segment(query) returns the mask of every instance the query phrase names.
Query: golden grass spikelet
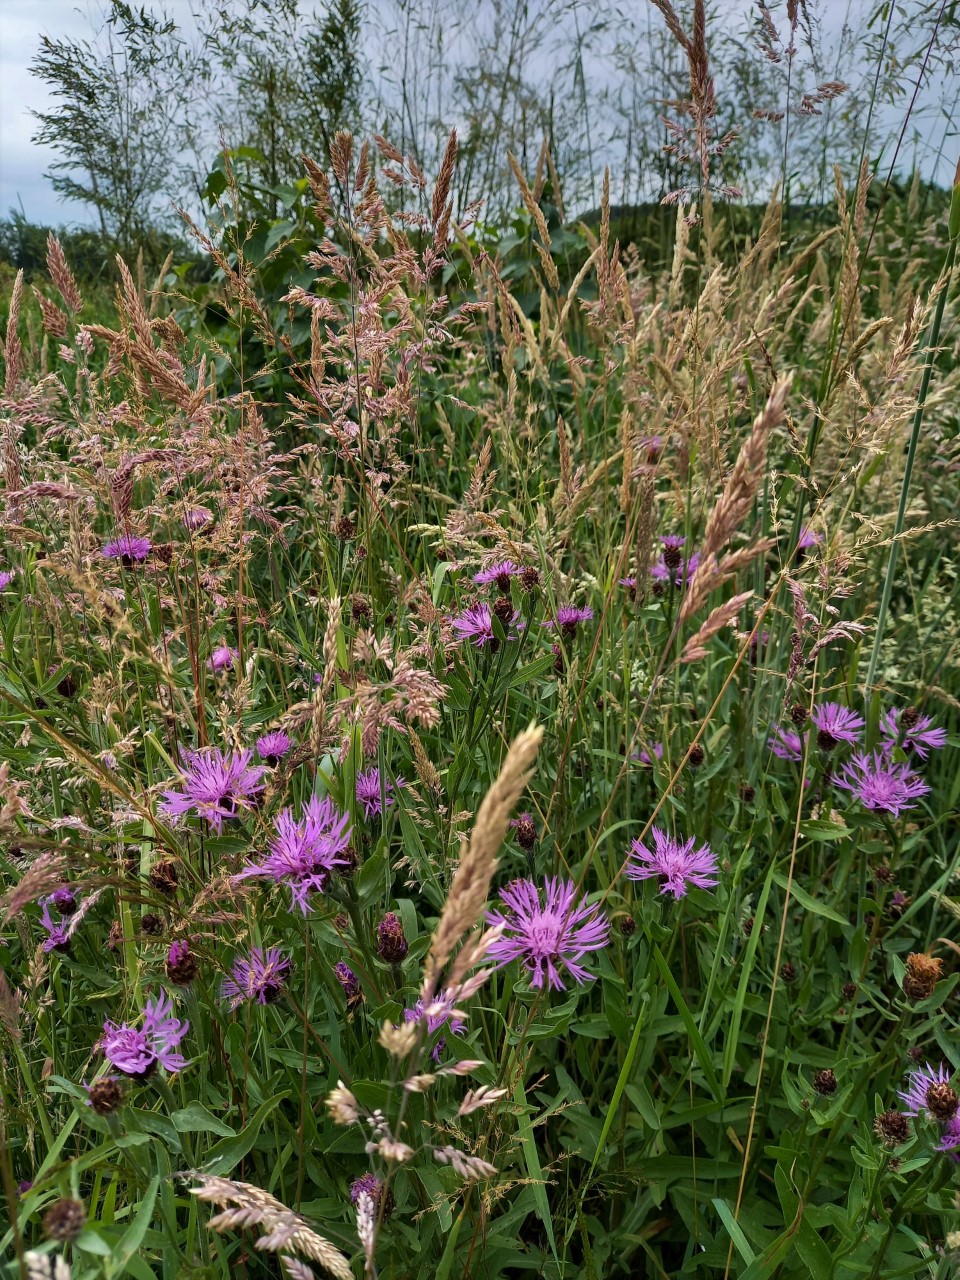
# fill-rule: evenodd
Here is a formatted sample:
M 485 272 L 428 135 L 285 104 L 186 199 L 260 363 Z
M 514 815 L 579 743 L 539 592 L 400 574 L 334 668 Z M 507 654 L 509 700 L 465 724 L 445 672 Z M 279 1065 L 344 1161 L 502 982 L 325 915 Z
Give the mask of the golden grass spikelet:
M 34 285 L 33 292 L 42 312 L 42 326 L 45 332 L 56 338 L 65 338 L 67 331 L 68 319 L 66 314 L 54 303 L 43 295 Z
M 514 739 L 498 776 L 481 803 L 469 841 L 464 850 L 435 931 L 426 963 L 423 997 L 426 1004 L 435 992 L 441 975 L 456 946 L 476 926 L 489 895 L 490 885 L 498 863 L 498 853 L 507 831 L 512 812 L 532 773 L 543 732 L 541 727 L 532 725 Z
M 198 1180 L 200 1185 L 190 1188 L 191 1193 L 202 1200 L 229 1207 L 226 1213 L 215 1216 L 208 1225 L 215 1230 L 229 1230 L 256 1224 L 268 1233 L 257 1242 L 257 1249 L 291 1249 L 320 1264 L 339 1280 L 354 1280 L 353 1272 L 346 1257 L 302 1218 L 271 1195 L 255 1185 L 196 1172 L 180 1175 Z
M 530 188 L 514 155 L 508 151 L 508 161 L 519 186 L 522 200 L 527 211 L 535 223 L 541 243 L 537 248 L 546 278 L 551 288 L 559 290 L 560 282 L 556 266 L 550 254 L 551 240 L 545 217 Z
M 10 300 L 4 347 L 5 373 L 5 381 L 4 388 L 7 395 L 11 395 L 20 377 L 23 351 L 18 333 L 19 315 L 22 300 L 24 279 L 24 272 L 21 268 L 16 276 Z
M 695 635 L 688 640 L 681 655 L 681 662 L 690 663 L 707 657 L 707 643 L 726 627 L 734 623 L 742 607 L 753 595 L 752 590 L 737 595 L 715 608 L 708 616 Z
M 46 261 L 51 280 L 69 310 L 75 313 L 82 309 L 83 301 L 59 239 L 50 231 L 47 241 Z
M 763 478 L 770 435 L 784 417 L 786 397 L 791 384 L 791 374 L 778 379 L 771 389 L 766 404 L 754 420 L 751 431 L 740 452 L 719 498 L 708 518 L 701 551 L 701 561 L 688 588 L 679 617 L 680 624 L 698 611 L 712 591 L 723 583 L 718 571 L 717 554 L 739 527 L 748 514 Z

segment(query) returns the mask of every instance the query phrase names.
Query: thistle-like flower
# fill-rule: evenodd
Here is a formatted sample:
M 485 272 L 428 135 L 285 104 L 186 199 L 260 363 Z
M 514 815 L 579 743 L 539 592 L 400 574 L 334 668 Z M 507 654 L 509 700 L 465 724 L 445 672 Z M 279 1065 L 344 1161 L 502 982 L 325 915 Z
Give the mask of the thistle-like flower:
M 852 792 L 866 808 L 889 813 L 896 817 L 904 810 L 915 807 L 914 800 L 930 791 L 930 787 L 906 764 L 896 764 L 880 752 L 868 753 L 855 753 L 852 758 L 833 779 L 834 785 Z
M 782 759 L 794 762 L 801 762 L 803 758 L 803 738 L 795 730 L 777 725 L 771 727 L 771 735 L 768 739 L 768 747 L 777 756 Z
M 654 580 L 662 583 L 671 582 L 677 586 L 685 586 L 692 578 L 699 564 L 699 554 L 695 552 L 685 560 L 681 550 L 686 542 L 685 536 L 669 535 L 662 538 L 663 554 L 650 566 L 649 573 Z
M 840 743 L 855 745 L 859 743 L 861 734 L 865 726 L 865 722 L 862 716 L 837 702 L 826 702 L 814 706 L 811 711 L 811 718 L 817 733 L 817 745 L 821 750 L 828 751 Z
M 574 637 L 580 625 L 594 618 L 594 611 L 589 607 L 578 607 L 566 605 L 560 607 L 557 611 L 556 618 L 546 620 L 541 624 L 547 628 L 558 628 L 562 636 L 569 639 Z
M 209 669 L 216 673 L 232 669 L 239 655 L 237 650 L 227 645 L 221 645 L 214 649 L 207 662 Z
M 530 986 L 536 989 L 542 988 L 545 980 L 550 989 L 565 990 L 561 967 L 580 985 L 590 979 L 588 971 L 579 962 L 588 952 L 602 949 L 608 943 L 609 927 L 598 906 L 577 902 L 577 890 L 573 882 L 549 878 L 545 881 L 542 904 L 538 887 L 529 879 L 516 879 L 498 895 L 507 910 L 487 912 L 486 920 L 492 927 L 502 926 L 503 932 L 491 945 L 489 954 L 499 968 L 518 958 L 530 974 Z
M 250 765 L 252 750 L 225 754 L 215 747 L 198 751 L 184 750 L 183 757 L 186 767 L 181 769 L 181 790 L 166 790 L 159 807 L 165 815 L 175 818 L 193 812 L 207 821 L 219 834 L 222 829 L 223 820 L 236 817 L 241 810 L 254 808 L 257 796 L 262 789 L 261 779 L 265 768 Z
M 356 799 L 363 809 L 364 816 L 368 819 L 378 816 L 393 804 L 395 787 L 405 786 L 404 778 L 397 778 L 395 784 L 390 778 L 382 777 L 379 768 L 375 767 L 365 772 L 357 772 L 355 789 Z
M 455 1016 L 455 998 L 450 992 L 444 992 L 436 996 L 426 1007 L 422 999 L 418 999 L 414 1007 L 404 1009 L 404 1020 L 408 1023 L 417 1024 L 426 1019 L 428 1035 L 432 1035 L 446 1025 L 453 1035 L 462 1035 L 467 1031 L 466 1023 L 460 1018 Z M 446 1045 L 445 1037 L 441 1036 L 432 1050 L 432 1058 L 438 1063 Z
M 483 647 L 487 645 L 496 645 L 496 638 L 493 628 L 493 615 L 489 605 L 485 602 L 480 602 L 469 607 L 461 614 L 452 620 L 453 629 L 461 640 L 468 640 L 477 647 Z
M 520 575 L 522 571 L 520 567 L 510 560 L 494 562 L 473 577 L 473 581 L 480 585 L 496 584 L 499 592 L 504 595 L 510 593 L 510 581 L 512 577 Z
M 257 752 L 262 760 L 269 765 L 275 765 L 290 751 L 293 744 L 288 734 L 283 731 L 272 731 L 258 737 L 256 741 Z
M 246 1001 L 254 1001 L 263 1005 L 275 1001 L 281 993 L 286 973 L 290 966 L 290 960 L 283 955 L 279 948 L 273 947 L 266 949 L 252 946 L 246 958 L 240 957 L 235 959 L 231 972 L 231 977 L 224 980 L 221 990 L 223 998 L 229 1000 L 231 1009 L 235 1009 Z
M 126 1023 L 118 1025 L 110 1021 L 105 1022 L 100 1044 L 105 1057 L 120 1073 L 136 1078 L 145 1078 L 159 1065 L 169 1072 L 177 1072 L 189 1064 L 180 1053 L 175 1051 L 189 1028 L 190 1024 L 172 1017 L 172 1002 L 166 993 L 161 993 L 157 998 L 146 1002 L 141 1028 L 137 1030 Z
M 214 518 L 213 512 L 205 506 L 199 506 L 185 511 L 182 517 L 182 524 L 190 532 L 200 531 L 212 523 Z
M 276 819 L 275 834 L 266 857 L 258 864 L 247 864 L 235 878 L 265 877 L 290 887 L 293 906 L 298 906 L 305 916 L 309 909 L 309 894 L 326 890 L 331 873 L 338 867 L 347 865 L 345 855 L 352 834 L 348 815 L 341 814 L 327 795 L 321 799 L 314 794 L 304 808 L 300 822 L 296 821 L 290 808 L 283 810 Z
M 343 961 L 335 963 L 333 972 L 344 993 L 348 1009 L 355 1007 L 362 999 L 362 989 L 358 978 L 351 968 Z
M 717 859 L 706 842 L 696 849 L 694 837 L 684 842 L 676 840 L 655 826 L 651 832 L 653 847 L 652 852 L 638 839 L 632 840 L 630 856 L 623 873 L 630 879 L 637 880 L 660 877 L 660 894 L 672 893 L 677 900 L 686 895 L 690 886 L 707 889 L 714 888 L 718 881 Z
M 0 570 L 0 591 L 6 590 L 14 580 L 15 576 L 15 571 L 9 570 Z
M 125 568 L 131 568 L 136 564 L 145 560 L 151 552 L 151 544 L 148 539 L 124 533 L 115 540 L 104 545 L 101 553 L 104 558 L 111 559 L 118 559 Z
M 882 716 L 880 722 L 882 752 L 888 755 L 899 745 L 905 751 L 914 753 L 922 760 L 926 760 L 930 751 L 943 748 L 947 741 L 946 731 L 933 726 L 932 718 L 918 713 L 913 709 L 890 708 Z
M 928 1063 L 922 1069 L 909 1073 L 906 1089 L 897 1093 L 904 1105 L 904 1114 L 915 1117 L 923 1113 L 928 1112 L 944 1123 L 956 1115 L 960 1101 L 950 1085 L 951 1073 L 943 1063 L 935 1069 Z

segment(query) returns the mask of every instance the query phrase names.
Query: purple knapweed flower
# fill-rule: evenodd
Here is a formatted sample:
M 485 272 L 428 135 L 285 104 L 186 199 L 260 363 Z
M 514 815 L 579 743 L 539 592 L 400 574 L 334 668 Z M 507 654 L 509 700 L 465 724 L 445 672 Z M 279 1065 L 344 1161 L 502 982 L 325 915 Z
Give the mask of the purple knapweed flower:
M 333 969 L 334 975 L 341 986 L 345 996 L 348 1009 L 353 1007 L 362 997 L 361 985 L 358 978 L 346 963 L 341 961 L 336 963 Z
M 591 607 L 577 607 L 568 605 L 560 607 L 557 611 L 556 618 L 545 620 L 542 625 L 548 628 L 558 628 L 563 636 L 567 638 L 574 637 L 580 624 L 592 620 L 595 616 Z
M 817 545 L 823 541 L 823 536 L 809 526 L 804 525 L 801 530 L 797 545 L 797 549 L 801 551 L 805 551 Z
M 618 584 L 631 590 L 635 590 L 637 586 L 637 578 L 629 575 L 618 579 Z
M 792 729 L 774 725 L 771 729 L 771 735 L 768 739 L 767 745 L 772 752 L 781 759 L 796 762 L 801 762 L 803 758 L 803 740 L 800 734 Z
M 214 649 L 207 662 L 209 669 L 216 673 L 232 669 L 239 655 L 237 650 L 227 645 L 223 645 Z
M 359 1177 L 352 1182 L 349 1193 L 352 1204 L 357 1205 L 362 1196 L 368 1196 L 373 1202 L 375 1207 L 379 1204 L 379 1200 L 382 1190 L 382 1181 L 372 1173 L 368 1173 Z
M 0 570 L 0 591 L 6 590 L 14 580 L 15 576 L 15 571 L 9 570 Z
M 290 960 L 283 955 L 279 948 L 272 947 L 265 950 L 259 947 L 251 947 L 247 958 L 236 957 L 231 970 L 231 977 L 224 980 L 221 990 L 222 998 L 229 1000 L 231 1009 L 235 1009 L 246 1001 L 255 1001 L 263 1005 L 276 1000 L 281 993 L 285 975 L 290 966 Z
M 197 751 L 183 750 L 185 767 L 181 769 L 181 790 L 166 790 L 159 807 L 164 814 L 174 819 L 192 812 L 205 819 L 219 834 L 224 820 L 238 816 L 240 810 L 253 808 L 262 786 L 261 779 L 265 769 L 261 766 L 250 766 L 252 750 L 225 754 L 213 746 Z
M 896 818 L 903 810 L 915 807 L 911 802 L 930 791 L 930 787 L 906 764 L 895 764 L 880 752 L 869 753 L 855 753 L 852 758 L 832 780 L 837 787 L 853 792 L 866 808 L 890 813 Z
M 47 953 L 54 951 L 66 952 L 69 948 L 72 935 L 75 931 L 80 919 L 78 914 L 53 920 L 50 910 L 50 906 L 53 900 L 53 895 L 38 899 L 38 904 L 41 908 L 40 924 L 45 931 L 47 936 L 42 944 L 42 950 Z
M 885 754 L 889 754 L 899 745 L 906 751 L 912 751 L 923 760 L 927 759 L 929 751 L 943 748 L 947 741 L 946 731 L 941 728 L 934 728 L 932 718 L 918 713 L 914 708 L 891 708 L 883 714 L 880 721 L 881 739 L 881 748 Z
M 291 739 L 285 731 L 272 731 L 258 737 L 256 743 L 258 754 L 268 764 L 273 765 L 289 752 L 293 744 Z
M 643 766 L 651 766 L 656 762 L 662 760 L 664 752 L 664 748 L 662 742 L 654 742 L 649 750 L 645 748 L 641 749 L 639 753 L 634 753 L 633 758 L 637 759 Z
M 662 554 L 650 567 L 649 572 L 656 582 L 671 582 L 678 586 L 685 586 L 693 576 L 699 564 L 699 554 L 695 552 L 688 558 L 684 559 L 682 549 L 686 543 L 685 537 L 678 535 L 666 535 L 661 540 L 663 550 Z
M 205 506 L 200 506 L 186 510 L 182 517 L 182 524 L 189 532 L 195 532 L 204 528 L 212 522 L 214 518 L 213 512 Z
M 75 893 L 68 887 L 64 886 L 55 890 L 47 899 L 62 916 L 68 916 L 73 914 L 77 907 Z
M 904 1105 L 904 1110 L 907 1115 L 915 1117 L 928 1111 L 928 1095 L 931 1089 L 950 1085 L 951 1073 L 943 1063 L 935 1070 L 928 1062 L 922 1069 L 909 1073 L 906 1090 L 897 1093 Z
M 508 560 L 493 563 L 473 576 L 473 582 L 482 585 L 496 584 L 501 594 L 509 594 L 511 578 L 521 573 L 521 567 Z
M 146 1001 L 141 1028 L 136 1029 L 125 1023 L 118 1026 L 109 1020 L 105 1023 L 100 1045 L 105 1057 L 120 1073 L 141 1079 L 152 1072 L 158 1064 L 170 1072 L 177 1072 L 189 1064 L 180 1053 L 175 1051 L 189 1028 L 190 1024 L 172 1017 L 172 1002 L 166 993 L 161 993 L 156 999 Z
M 428 1035 L 432 1035 L 443 1027 L 448 1026 L 451 1033 L 455 1035 L 463 1035 L 467 1029 L 465 1021 L 455 1016 L 455 999 L 449 992 L 443 992 L 433 998 L 429 1006 L 425 1006 L 422 999 L 418 999 L 414 1007 L 404 1009 L 404 1021 L 410 1023 L 419 1023 L 426 1017 Z M 445 1037 L 440 1037 L 432 1051 L 432 1059 L 438 1063 L 446 1045 Z
M 148 539 L 134 536 L 129 534 L 122 534 L 115 540 L 104 545 L 101 553 L 104 558 L 113 559 L 118 559 L 124 567 L 131 567 L 135 564 L 143 561 L 149 556 L 151 549 L 151 544 Z
M 314 794 L 304 807 L 300 821 L 296 821 L 290 808 L 285 809 L 277 816 L 274 835 L 266 856 L 260 864 L 249 864 L 234 878 L 263 877 L 288 886 L 291 892 L 291 906 L 297 906 L 305 916 L 309 909 L 309 894 L 325 890 L 331 874 L 337 867 L 347 865 L 344 855 L 352 836 L 349 815 L 341 814 L 327 795 L 321 799 Z
M 826 702 L 814 706 L 811 711 L 811 719 L 816 730 L 817 745 L 823 750 L 831 750 L 840 743 L 855 745 L 859 743 L 861 733 L 866 725 L 862 716 L 837 702 Z
M 496 638 L 493 628 L 493 615 L 489 605 L 485 601 L 468 607 L 463 613 L 452 619 L 452 625 L 460 640 L 468 640 L 479 648 L 496 642 Z
M 380 769 L 375 767 L 367 771 L 357 773 L 355 791 L 357 803 L 362 806 L 365 818 L 369 819 L 379 815 L 394 803 L 394 790 L 405 785 L 404 778 L 397 778 L 395 783 L 389 778 L 382 778 Z
M 499 895 L 507 910 L 487 912 L 486 920 L 492 926 L 503 926 L 504 932 L 492 945 L 489 953 L 500 968 L 518 958 L 529 972 L 531 988 L 542 989 L 545 979 L 550 989 L 565 990 L 560 966 L 580 985 L 590 979 L 589 973 L 579 962 L 588 952 L 602 949 L 608 943 L 609 925 L 598 906 L 575 902 L 577 891 L 574 882 L 551 877 L 545 880 L 542 904 L 539 889 L 529 878 L 512 881 Z
M 676 840 L 655 826 L 651 831 L 653 850 L 648 849 L 639 839 L 634 839 L 624 873 L 629 879 L 638 881 L 656 877 L 661 879 L 660 894 L 672 893 L 677 900 L 686 895 L 690 886 L 707 889 L 714 888 L 718 881 L 718 866 L 716 857 L 706 843 L 695 849 L 695 839 L 691 838 L 685 842 Z

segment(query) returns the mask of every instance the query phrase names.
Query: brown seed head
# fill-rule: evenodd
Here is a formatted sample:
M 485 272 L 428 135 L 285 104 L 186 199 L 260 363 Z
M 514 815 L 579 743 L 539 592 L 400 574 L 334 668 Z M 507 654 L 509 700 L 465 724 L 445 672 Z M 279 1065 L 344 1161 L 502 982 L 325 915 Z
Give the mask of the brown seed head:
M 152 913 L 147 913 L 142 917 L 141 924 L 141 929 L 143 933 L 149 936 L 154 937 L 161 935 L 163 931 L 163 923 L 162 919 L 159 915 Z
M 697 769 L 703 764 L 705 757 L 705 753 L 703 747 L 698 743 L 694 745 L 690 751 L 687 763 L 691 769 Z
M 797 701 L 790 709 L 790 718 L 793 724 L 799 727 L 805 724 L 808 718 L 808 708 L 803 704 Z
M 895 1110 L 891 1110 L 879 1114 L 875 1119 L 873 1127 L 876 1135 L 886 1147 L 893 1147 L 904 1144 L 910 1137 L 910 1126 L 908 1117 L 904 1114 Z
M 522 588 L 529 594 L 533 592 L 539 584 L 539 574 L 536 568 L 529 566 L 525 566 L 521 571 L 519 577 Z
M 960 1107 L 960 1095 L 948 1084 L 944 1082 L 936 1082 L 929 1087 L 926 1094 L 926 1103 L 929 1111 L 940 1123 L 945 1123 L 953 1119 Z
M 830 1096 L 836 1092 L 838 1085 L 837 1079 L 834 1073 L 831 1069 L 823 1069 L 816 1072 L 813 1078 L 813 1088 L 820 1096 Z
M 173 859 L 165 858 L 155 863 L 150 870 L 148 879 L 151 886 L 159 892 L 172 897 L 176 890 L 178 885 L 178 872 L 176 863 Z
M 933 957 L 920 953 L 911 953 L 907 959 L 907 966 L 903 981 L 903 990 L 908 999 L 915 1001 L 923 1000 L 932 994 L 937 983 L 942 975 L 943 961 L 938 957 Z
M 115 1112 L 124 1104 L 125 1092 L 122 1085 L 118 1079 L 108 1076 L 95 1081 L 89 1088 L 89 1100 L 92 1110 L 99 1115 L 107 1115 Z
M 65 1198 L 55 1202 L 45 1214 L 42 1225 L 44 1235 L 49 1239 L 64 1242 L 72 1242 L 80 1235 L 85 1226 L 87 1217 L 85 1207 L 80 1201 Z

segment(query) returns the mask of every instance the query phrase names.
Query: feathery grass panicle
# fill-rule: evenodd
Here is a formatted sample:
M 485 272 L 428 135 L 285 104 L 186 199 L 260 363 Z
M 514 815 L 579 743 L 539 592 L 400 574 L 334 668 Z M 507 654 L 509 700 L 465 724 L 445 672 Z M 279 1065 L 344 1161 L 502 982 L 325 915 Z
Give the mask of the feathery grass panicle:
M 532 725 L 514 739 L 497 777 L 482 801 L 470 836 L 464 848 L 433 936 L 425 964 L 423 998 L 426 1004 L 436 991 L 443 971 L 458 944 L 480 920 L 497 864 L 499 851 L 507 832 L 513 810 L 532 774 L 543 732 L 543 727 Z

